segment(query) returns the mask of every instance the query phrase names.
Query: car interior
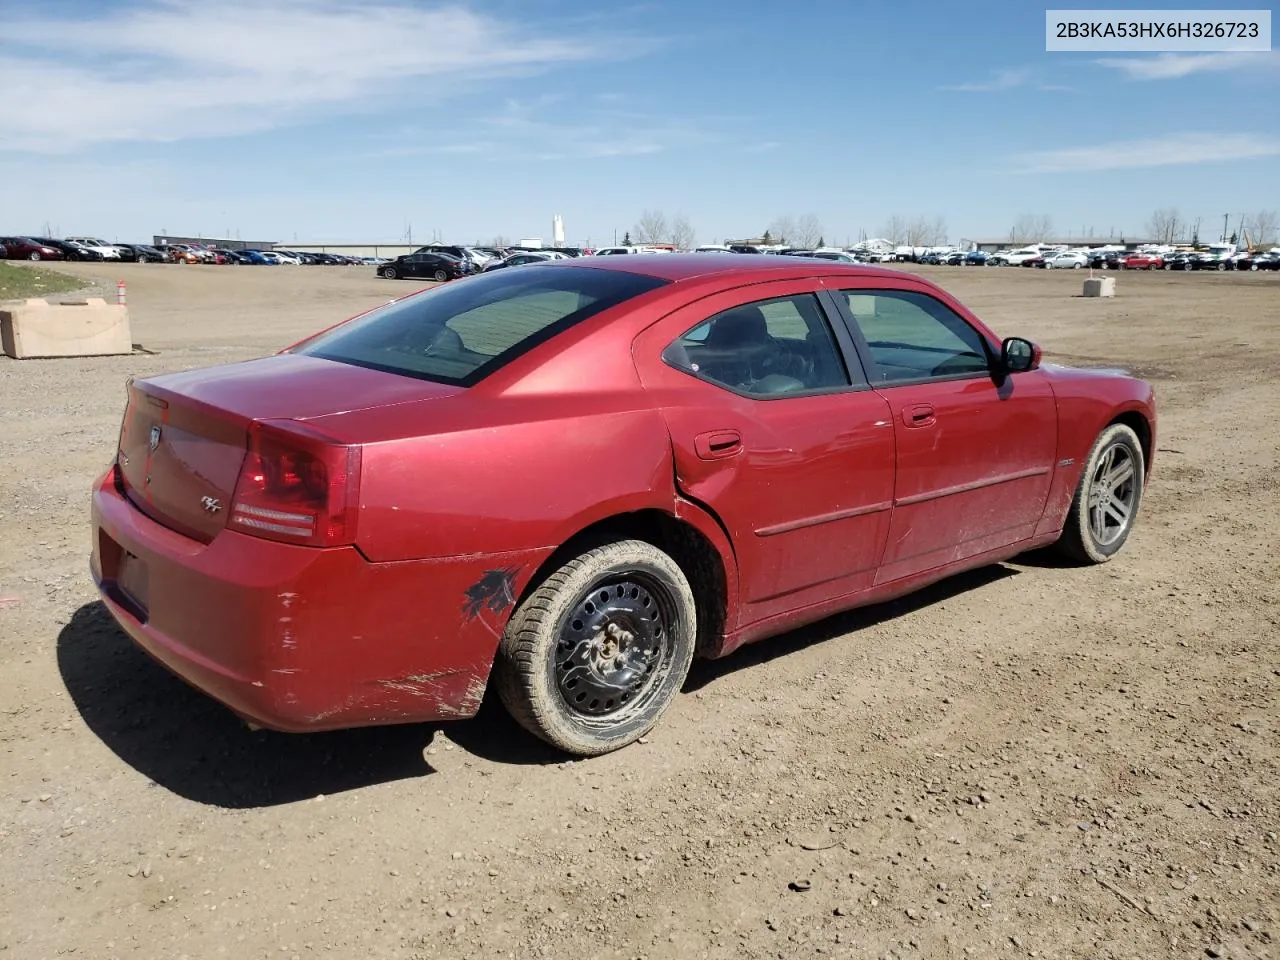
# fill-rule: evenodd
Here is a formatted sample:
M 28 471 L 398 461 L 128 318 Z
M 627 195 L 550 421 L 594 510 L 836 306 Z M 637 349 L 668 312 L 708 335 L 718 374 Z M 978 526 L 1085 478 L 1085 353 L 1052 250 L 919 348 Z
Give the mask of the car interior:
M 835 389 L 849 385 L 851 381 L 819 305 L 811 294 L 734 307 L 698 324 L 671 344 L 662 355 L 667 362 L 699 377 L 751 396 L 769 396 Z

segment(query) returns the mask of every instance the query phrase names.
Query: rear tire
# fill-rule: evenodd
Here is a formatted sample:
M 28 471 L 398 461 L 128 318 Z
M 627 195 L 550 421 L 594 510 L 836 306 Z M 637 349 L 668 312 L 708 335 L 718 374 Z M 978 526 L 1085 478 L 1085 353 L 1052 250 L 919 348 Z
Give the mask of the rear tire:
M 437 269 L 434 274 L 434 281 L 442 283 L 448 280 L 447 272 L 442 269 Z
M 1089 453 L 1057 547 L 1063 554 L 1083 563 L 1100 564 L 1108 561 L 1123 548 L 1132 530 L 1140 508 L 1145 477 L 1145 460 L 1140 440 L 1133 429 L 1123 424 L 1112 424 L 1100 433 Z
M 624 747 L 651 730 L 685 682 L 696 643 L 695 600 L 686 576 L 667 554 L 644 541 L 624 540 L 592 549 L 565 563 L 528 596 L 513 614 L 500 644 L 493 670 L 496 689 L 509 714 L 529 732 L 562 751 L 579 756 L 596 756 Z

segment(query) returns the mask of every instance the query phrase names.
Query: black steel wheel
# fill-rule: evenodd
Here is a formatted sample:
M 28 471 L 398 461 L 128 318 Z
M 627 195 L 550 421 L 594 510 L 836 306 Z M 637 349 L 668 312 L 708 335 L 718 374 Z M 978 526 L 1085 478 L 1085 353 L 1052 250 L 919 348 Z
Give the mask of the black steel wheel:
M 1098 436 L 1084 465 L 1059 545 L 1062 551 L 1076 560 L 1094 564 L 1106 562 L 1121 550 L 1133 529 L 1141 503 L 1146 478 L 1144 453 L 1139 438 L 1132 428 L 1123 424 L 1112 424 Z
M 382 276 L 387 279 L 396 279 L 397 273 L 394 267 L 386 266 L 381 271 Z
M 694 597 L 683 571 L 668 555 L 645 541 L 619 541 L 586 552 L 561 566 L 520 604 L 505 631 L 493 669 L 498 692 L 506 708 L 523 727 L 557 748 L 582 757 L 603 754 L 629 744 L 651 730 L 683 684 L 692 659 L 696 634 Z
M 448 278 L 447 272 L 443 269 L 437 269 L 434 273 L 434 280 L 437 282 L 445 282 Z

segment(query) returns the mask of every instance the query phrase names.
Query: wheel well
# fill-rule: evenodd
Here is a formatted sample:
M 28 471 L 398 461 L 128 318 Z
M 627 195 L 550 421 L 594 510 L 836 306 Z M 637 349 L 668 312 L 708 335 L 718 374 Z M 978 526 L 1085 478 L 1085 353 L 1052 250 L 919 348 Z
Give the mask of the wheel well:
M 1140 441 L 1143 452 L 1145 469 L 1149 472 L 1152 459 L 1151 440 L 1151 432 L 1149 423 L 1139 411 L 1129 411 L 1116 417 L 1109 425 L 1118 424 L 1124 424 L 1134 430 Z
M 571 559 L 604 544 L 629 539 L 644 541 L 664 551 L 677 563 L 689 581 L 695 599 L 698 629 L 696 654 L 709 654 L 717 648 L 724 628 L 727 604 L 727 587 L 723 563 L 714 545 L 695 527 L 660 510 L 647 509 L 613 516 L 597 522 L 577 533 L 556 550 L 537 570 L 520 595 L 519 604 L 554 572 Z

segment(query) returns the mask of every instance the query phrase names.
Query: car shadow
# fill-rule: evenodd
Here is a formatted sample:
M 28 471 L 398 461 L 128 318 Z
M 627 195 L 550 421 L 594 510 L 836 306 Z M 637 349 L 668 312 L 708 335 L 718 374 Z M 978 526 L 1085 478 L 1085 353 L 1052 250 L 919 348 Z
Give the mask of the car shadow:
M 403 724 L 310 734 L 286 734 L 251 729 L 223 706 L 185 683 L 139 650 L 117 626 L 101 601 L 79 607 L 57 637 L 57 662 L 63 681 L 87 727 L 115 754 L 154 783 L 194 802 L 235 809 L 268 807 L 435 773 L 424 752 L 439 731 L 475 757 L 506 765 L 550 765 L 568 758 L 525 731 L 509 717 L 490 688 L 476 717 L 442 724 Z M 903 615 L 1019 573 L 1014 567 L 1000 564 L 962 573 L 896 600 L 844 613 L 744 648 L 721 660 L 696 660 L 683 690 L 696 692 L 729 673 L 768 662 L 841 635 Z
M 981 587 L 1019 574 L 1014 566 L 995 564 L 957 574 L 897 599 L 837 614 L 793 631 L 742 647 L 726 657 L 713 660 L 696 660 L 683 688 L 685 692 L 694 692 L 704 688 L 727 674 L 793 654 L 808 647 L 879 623 L 883 623 Z
M 254 808 L 283 804 L 434 773 L 424 753 L 439 729 L 446 729 L 449 739 L 478 757 L 506 764 L 541 764 L 562 762 L 565 758 L 520 729 L 497 704 L 487 699 L 476 718 L 443 725 L 427 724 L 392 725 L 312 734 L 284 734 L 250 728 L 220 704 L 185 683 L 142 652 L 122 633 L 100 601 L 80 607 L 59 633 L 56 658 L 63 681 L 86 725 L 120 758 L 155 783 L 192 801 L 228 808 Z
M 1066 555 L 1051 545 L 1021 554 L 1007 562 L 1014 567 L 1024 567 L 1040 569 L 1077 569 L 1091 565 L 1085 562 L 1077 560 Z

